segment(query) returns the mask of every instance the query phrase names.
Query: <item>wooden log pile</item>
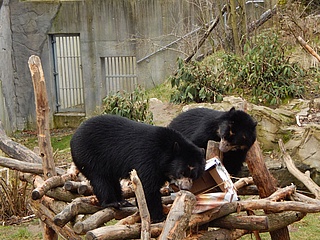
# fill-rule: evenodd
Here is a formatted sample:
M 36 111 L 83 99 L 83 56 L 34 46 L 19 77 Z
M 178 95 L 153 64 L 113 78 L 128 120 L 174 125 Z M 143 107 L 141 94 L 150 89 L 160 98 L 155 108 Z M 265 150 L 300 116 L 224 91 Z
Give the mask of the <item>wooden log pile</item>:
M 39 155 L 7 137 L 0 122 L 0 148 L 8 157 L 0 157 L 0 166 L 6 167 L 20 171 L 20 179 L 33 185 L 32 195 L 29 202 L 35 214 L 46 225 L 44 239 L 56 239 L 56 235 L 51 232 L 57 233 L 66 239 L 82 239 L 82 235 L 86 235 L 86 239 L 148 239 L 157 237 L 161 239 L 237 239 L 246 234 L 253 233 L 256 239 L 260 239 L 259 233 L 269 231 L 272 239 L 290 239 L 287 226 L 296 221 L 300 220 L 308 213 L 320 212 L 319 186 L 315 185 L 310 186 L 310 179 L 296 170 L 294 174 L 302 174 L 302 181 L 309 186 L 315 198 L 308 197 L 297 192 L 294 185 L 283 188 L 277 188 L 275 181 L 264 164 L 259 146 L 257 141 L 248 153 L 247 162 L 252 177 L 241 179 L 234 183 L 238 192 L 245 195 L 249 192 L 258 195 L 255 199 L 242 200 L 234 202 L 221 202 L 202 212 L 194 212 L 198 202 L 197 196 L 188 191 L 180 191 L 176 193 L 174 200 L 167 187 L 162 188 L 164 210 L 167 215 L 165 222 L 151 223 L 141 183 L 134 170 L 131 174 L 131 181 L 122 184 L 124 198 L 134 205 L 138 202 L 138 207 L 123 207 L 119 209 L 107 208 L 101 208 L 97 199 L 93 194 L 92 187 L 79 173 L 75 167 L 71 167 L 68 171 L 56 168 L 51 157 L 44 159 L 49 162 L 44 164 L 41 170 L 39 161 L 44 156 L 50 156 L 50 152 L 43 149 Z M 281 142 L 279 142 L 286 163 L 290 169 L 294 169 L 289 155 L 285 153 Z M 51 147 L 44 138 L 40 141 L 43 146 Z M 216 150 L 211 150 L 206 155 L 211 157 Z M 116 223 L 105 225 L 112 220 L 117 220 Z M 46 111 L 39 111 L 38 115 Z M 42 122 L 38 125 L 46 126 Z M 209 145 L 208 149 L 213 149 Z

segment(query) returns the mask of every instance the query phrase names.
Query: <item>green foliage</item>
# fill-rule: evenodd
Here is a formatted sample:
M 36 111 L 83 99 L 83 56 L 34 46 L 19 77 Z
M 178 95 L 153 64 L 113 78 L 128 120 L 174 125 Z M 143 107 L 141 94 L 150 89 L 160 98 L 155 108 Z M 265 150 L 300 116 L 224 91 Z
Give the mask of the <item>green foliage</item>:
M 171 96 L 171 101 L 175 103 L 202 102 L 214 102 L 221 101 L 223 95 L 230 94 L 241 94 L 251 102 L 269 105 L 276 105 L 281 103 L 284 99 L 300 97 L 305 93 L 305 89 L 303 79 L 306 76 L 304 70 L 296 63 L 291 63 L 285 55 L 285 48 L 280 44 L 276 35 L 272 34 L 263 34 L 254 39 L 254 42 L 245 44 L 243 56 L 239 56 L 234 54 L 222 54 L 220 62 L 216 57 L 211 57 L 211 60 L 202 63 L 194 62 L 186 64 L 182 59 L 178 59 L 178 73 L 170 78 L 172 86 L 176 87 L 176 91 Z
M 145 92 L 141 87 L 137 87 L 132 93 L 125 92 L 125 91 L 116 93 L 108 96 L 103 99 L 103 105 L 104 107 L 103 114 L 113 114 L 125 117 L 129 119 L 150 124 L 154 123 L 153 122 L 153 116 L 151 111 L 149 111 L 149 102 L 147 98 Z
M 172 87 L 176 87 L 176 91 L 171 95 L 170 101 L 175 103 L 202 102 L 214 102 L 222 100 L 222 95 L 224 91 L 224 87 L 219 81 L 213 71 L 209 66 L 203 65 L 197 62 L 193 62 L 189 64 L 185 64 L 180 57 L 178 60 L 178 73 L 174 76 L 170 77 Z
M 302 68 L 301 69 L 297 63 L 290 63 L 284 52 L 285 51 L 284 47 L 280 44 L 276 35 L 263 35 L 258 36 L 254 43 L 247 43 L 244 47 L 244 54 L 240 57 L 228 54 L 223 57 L 223 69 L 226 73 L 229 79 L 235 79 L 235 85 L 239 88 L 245 90 L 244 94 L 251 97 L 251 101 L 255 103 L 260 103 L 272 105 L 280 104 L 283 99 L 290 98 L 301 97 L 304 93 L 305 89 L 302 80 L 305 74 Z

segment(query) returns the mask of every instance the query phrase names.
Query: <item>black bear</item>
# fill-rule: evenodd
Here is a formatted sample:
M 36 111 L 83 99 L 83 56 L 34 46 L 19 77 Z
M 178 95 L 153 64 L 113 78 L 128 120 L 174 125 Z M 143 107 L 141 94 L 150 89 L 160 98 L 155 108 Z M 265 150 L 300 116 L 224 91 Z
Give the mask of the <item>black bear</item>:
M 222 153 L 223 151 L 223 163 L 229 173 L 235 175 L 240 171 L 246 156 L 247 152 L 256 140 L 256 128 L 257 122 L 248 114 L 241 110 L 237 110 L 233 107 L 228 111 L 219 111 L 206 108 L 196 108 L 182 113 L 172 120 L 168 127 L 176 130 L 182 133 L 186 137 L 188 138 L 198 146 L 206 149 L 208 140 L 213 140 L 219 142 L 219 148 Z
M 131 170 L 135 169 L 142 183 L 144 190 L 148 208 L 153 222 L 161 221 L 164 219 L 160 189 L 167 181 L 182 179 L 180 189 L 190 189 L 191 185 L 186 183 L 196 179 L 201 176 L 204 171 L 205 163 L 205 152 L 175 130 L 164 127 L 159 127 L 133 121 L 126 118 L 113 115 L 101 115 L 89 119 L 80 125 L 74 134 L 70 142 L 72 158 L 79 171 L 89 180 L 98 199 L 101 207 L 119 207 L 123 202 L 121 187 L 119 181 L 124 178 L 128 178 Z M 185 182 L 185 178 L 191 179 Z

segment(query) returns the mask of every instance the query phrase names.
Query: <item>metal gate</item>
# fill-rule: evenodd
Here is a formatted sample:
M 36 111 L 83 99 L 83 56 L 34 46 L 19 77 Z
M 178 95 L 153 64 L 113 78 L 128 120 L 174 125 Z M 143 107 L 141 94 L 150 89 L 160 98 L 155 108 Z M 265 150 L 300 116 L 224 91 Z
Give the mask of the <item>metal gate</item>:
M 56 93 L 56 112 L 69 112 L 71 111 L 84 112 L 84 101 L 83 84 L 81 64 L 80 49 L 80 39 L 79 35 L 52 35 L 51 38 L 52 42 L 52 46 L 54 61 L 54 77 Z
M 102 62 L 102 65 L 104 65 L 105 75 L 106 90 L 107 94 L 115 93 L 118 91 L 123 91 L 132 92 L 137 85 L 136 66 L 136 57 L 130 56 L 118 56 L 114 57 L 105 57 Z

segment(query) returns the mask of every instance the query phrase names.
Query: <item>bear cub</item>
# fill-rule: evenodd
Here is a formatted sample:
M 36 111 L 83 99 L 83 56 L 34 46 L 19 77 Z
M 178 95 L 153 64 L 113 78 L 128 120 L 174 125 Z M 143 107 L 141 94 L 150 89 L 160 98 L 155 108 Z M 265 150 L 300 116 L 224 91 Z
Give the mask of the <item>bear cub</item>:
M 198 108 L 192 109 L 180 114 L 172 120 L 168 127 L 176 130 L 180 132 L 198 146 L 207 149 L 207 141 L 212 140 L 219 142 L 219 148 L 222 153 L 223 151 L 223 159 L 222 161 L 227 170 L 230 174 L 235 175 L 240 171 L 244 161 L 245 161 L 247 152 L 256 140 L 256 128 L 257 122 L 248 114 L 241 110 L 237 110 L 233 107 L 228 111 L 219 111 L 206 108 Z
M 205 165 L 205 155 L 204 150 L 198 147 L 175 130 L 163 127 L 159 127 L 133 121 L 126 118 L 113 115 L 101 115 L 90 119 L 81 124 L 74 134 L 70 142 L 72 158 L 79 171 L 89 180 L 98 199 L 101 207 L 118 207 L 125 202 L 122 197 L 122 193 L 119 179 L 128 178 L 132 169 L 135 169 L 142 183 L 144 190 L 148 208 L 153 222 L 158 222 L 164 220 L 160 189 L 167 181 L 177 181 L 181 180 L 180 189 L 190 189 L 193 181 L 201 176 L 204 171 Z

